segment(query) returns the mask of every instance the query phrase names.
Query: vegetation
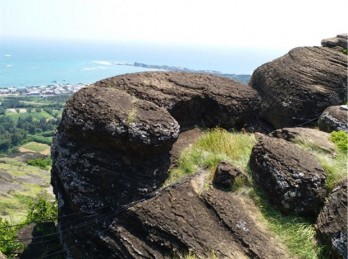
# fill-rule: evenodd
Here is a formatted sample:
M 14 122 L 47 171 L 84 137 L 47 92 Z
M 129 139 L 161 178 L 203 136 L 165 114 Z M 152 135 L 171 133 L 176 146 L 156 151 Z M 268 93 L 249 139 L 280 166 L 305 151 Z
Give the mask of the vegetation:
M 331 138 L 330 136 L 331 141 L 335 143 L 338 149 L 342 152 L 347 152 L 348 150 L 348 134 L 343 131 L 333 131 L 331 134 Z
M 167 185 L 175 182 L 183 176 L 195 173 L 200 168 L 210 169 L 213 173 L 220 161 L 229 162 L 237 166 L 246 172 L 248 162 L 251 152 L 252 147 L 256 142 L 254 135 L 251 135 L 239 133 L 230 133 L 223 129 L 216 128 L 208 131 L 195 143 L 189 148 L 185 150 L 179 159 L 178 167 L 172 170 L 166 184 Z
M 324 258 L 325 249 L 317 244 L 315 237 L 316 233 L 314 227 L 313 222 L 298 216 L 293 215 L 285 216 L 271 206 L 265 196 L 261 191 L 250 188 L 248 193 L 249 195 L 261 211 L 263 217 L 261 220 L 279 239 L 287 247 L 290 254 L 298 258 L 314 259 L 317 258 Z
M 344 48 L 342 51 L 344 54 L 348 55 L 348 53 L 347 49 Z
M 67 97 L 65 96 L 56 96 L 43 98 L 37 97 L 8 96 L 6 97 L 0 97 L 0 153 L 11 153 L 18 150 L 19 146 L 32 141 L 49 145 L 51 143 L 52 137 L 60 121 L 62 111 Z
M 27 164 L 30 165 L 38 167 L 42 169 L 48 170 L 51 166 L 51 158 L 47 156 L 45 157 L 38 158 L 34 159 L 31 159 L 27 161 Z
M 15 257 L 19 250 L 23 249 L 24 245 L 17 240 L 17 234 L 18 230 L 28 224 L 35 222 L 35 223 L 54 222 L 57 220 L 57 205 L 55 201 L 51 201 L 47 193 L 42 192 L 32 201 L 28 201 L 28 208 L 26 218 L 21 224 L 11 225 L 8 220 L 0 218 L 0 251 L 11 258 Z
M 331 135 L 330 140 L 334 142 L 337 148 L 338 153 L 334 155 L 321 147 L 313 143 L 309 143 L 304 140 L 300 139 L 297 140 L 297 144 L 302 148 L 308 151 L 313 155 L 319 160 L 320 164 L 326 173 L 326 180 L 325 184 L 327 189 L 330 191 L 340 182 L 346 177 L 348 164 L 347 166 L 348 157 L 347 153 L 348 139 L 348 134 L 342 131 L 337 132 L 332 132 Z
M 215 129 L 206 132 L 197 142 L 183 152 L 179 160 L 178 168 L 173 169 L 170 173 L 170 177 L 166 184 L 170 184 L 179 180 L 181 177 L 195 173 L 199 168 L 207 168 L 214 172 L 219 161 L 225 161 L 237 166 L 246 172 L 250 172 L 248 166 L 248 162 L 251 152 L 252 147 L 256 142 L 254 135 L 237 133 L 230 133 L 222 129 Z M 272 231 L 287 248 L 292 256 L 300 258 L 325 258 L 326 251 L 324 247 L 318 245 L 315 238 L 314 222 L 295 215 L 284 216 L 270 205 L 262 192 L 243 182 L 235 181 L 240 187 L 232 190 L 238 195 L 251 198 L 260 210 L 262 216 L 259 220 Z M 300 142 L 297 144 L 306 149 L 319 158 L 328 175 L 327 178 L 327 185 L 331 190 L 336 183 L 346 176 L 347 164 L 347 156 L 346 152 L 341 152 L 334 157 L 321 148 L 311 143 Z M 339 150 L 345 150 L 347 137 L 341 133 L 333 133 L 332 139 L 336 144 L 342 146 Z M 189 254 L 184 258 L 195 258 L 194 254 Z M 323 158 L 326 162 L 326 167 L 325 164 Z

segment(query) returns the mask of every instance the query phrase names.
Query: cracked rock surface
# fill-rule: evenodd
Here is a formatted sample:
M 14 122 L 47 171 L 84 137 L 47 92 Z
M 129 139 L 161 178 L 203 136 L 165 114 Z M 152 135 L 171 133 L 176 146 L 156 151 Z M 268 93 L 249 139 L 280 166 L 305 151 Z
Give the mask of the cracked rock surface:
M 256 185 L 264 191 L 272 204 L 285 214 L 293 213 L 304 216 L 315 217 L 317 216 L 324 202 L 327 192 L 324 187 L 326 175 L 319 163 L 312 155 L 293 144 L 282 139 L 268 137 L 264 135 L 259 135 L 259 142 L 253 147 L 250 159 L 250 164 L 253 174 L 253 179 Z

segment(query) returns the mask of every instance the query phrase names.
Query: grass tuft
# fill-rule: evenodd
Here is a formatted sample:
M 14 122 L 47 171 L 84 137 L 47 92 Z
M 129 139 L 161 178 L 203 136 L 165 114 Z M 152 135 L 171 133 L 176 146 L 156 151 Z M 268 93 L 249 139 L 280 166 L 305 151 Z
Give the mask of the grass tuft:
M 252 147 L 257 143 L 254 135 L 238 133 L 231 133 L 223 129 L 217 128 L 215 129 L 209 130 L 202 136 L 190 147 L 183 151 L 179 159 L 178 167 L 172 170 L 165 184 L 168 185 L 176 182 L 185 175 L 189 175 L 197 172 L 199 168 L 204 168 L 208 169 L 212 172 L 214 172 L 217 165 L 222 161 L 228 162 L 236 166 L 245 171 L 247 170 L 249 158 L 250 156 Z

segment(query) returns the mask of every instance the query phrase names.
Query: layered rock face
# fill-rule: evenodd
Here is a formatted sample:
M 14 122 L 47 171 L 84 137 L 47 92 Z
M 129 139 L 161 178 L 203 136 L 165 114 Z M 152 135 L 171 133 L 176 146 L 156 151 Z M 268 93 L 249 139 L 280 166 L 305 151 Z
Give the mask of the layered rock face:
M 93 84 L 96 86 L 108 88 L 109 87 L 119 89 L 128 93 L 142 100 L 146 100 L 166 109 L 178 122 L 182 129 L 190 128 L 194 125 L 209 127 L 213 127 L 217 125 L 224 128 L 240 128 L 252 120 L 258 111 L 260 104 L 260 100 L 257 92 L 241 83 L 224 78 L 206 74 L 180 73 L 153 72 L 151 73 L 144 73 L 123 75 L 103 80 Z
M 347 55 L 342 52 L 342 49 L 323 47 L 302 47 L 293 49 L 287 54 L 271 62 L 265 64 L 256 69 L 253 74 L 249 84 L 258 91 L 262 99 L 261 112 L 261 116 L 269 122 L 276 128 L 291 127 L 314 120 L 329 106 L 342 104 L 347 101 Z
M 209 253 L 215 252 L 222 258 L 226 257 L 255 255 L 261 258 L 275 258 L 284 257 L 284 252 L 275 247 L 268 247 L 267 253 L 260 248 L 266 243 L 272 244 L 271 235 L 258 228 L 252 218 L 241 225 L 241 232 L 255 230 L 255 240 L 240 240 L 239 236 L 231 235 L 238 230 L 233 225 L 219 226 L 219 215 L 214 214 L 218 207 L 219 192 L 212 191 L 206 199 L 194 193 L 189 185 L 173 187 L 167 191 L 158 191 L 167 177 L 171 162 L 172 146 L 179 136 L 180 128 L 192 128 L 195 124 L 208 126 L 239 127 L 249 123 L 259 107 L 259 98 L 256 91 L 245 85 L 226 79 L 210 75 L 156 72 L 125 75 L 104 80 L 79 91 L 67 102 L 59 128 L 52 145 L 53 166 L 52 171 L 52 184 L 59 203 L 59 229 L 64 247 L 73 258 L 164 258 L 171 255 L 182 256 L 193 250 L 203 257 Z M 232 247 L 222 240 L 231 240 Z M 217 228 L 221 229 L 212 236 L 212 232 Z M 242 247 L 246 241 L 249 248 Z M 196 236 L 188 232 L 195 231 Z

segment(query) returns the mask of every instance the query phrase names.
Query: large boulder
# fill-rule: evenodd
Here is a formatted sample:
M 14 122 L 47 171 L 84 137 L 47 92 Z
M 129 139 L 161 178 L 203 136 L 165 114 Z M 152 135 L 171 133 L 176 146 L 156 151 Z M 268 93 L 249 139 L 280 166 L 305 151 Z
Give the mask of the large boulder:
M 200 134 L 197 130 L 183 131 L 198 125 L 213 127 L 220 126 L 227 128 L 245 127 L 252 121 L 260 106 L 260 100 L 256 91 L 247 86 L 222 77 L 202 74 L 155 72 L 124 75 L 103 80 L 79 91 L 70 98 L 64 110 L 62 120 L 52 144 L 52 156 L 53 160 L 51 181 L 59 203 L 59 232 L 63 245 L 67 252 L 75 258 L 143 258 L 147 255 L 165 258 L 171 250 L 179 254 L 188 253 L 189 249 L 197 249 L 197 253 L 202 256 L 216 249 L 218 255 L 226 256 L 240 255 L 244 256 L 253 255 L 254 251 L 262 257 L 279 258 L 284 254 L 274 245 L 268 252 L 260 250 L 269 234 L 255 235 L 255 239 L 248 241 L 250 248 L 243 248 L 243 243 L 227 235 L 233 232 L 225 229 L 216 232 L 216 241 L 208 236 L 221 224 L 206 207 L 199 196 L 186 197 L 181 207 L 190 209 L 184 215 L 198 220 L 189 228 L 191 222 L 181 225 L 183 218 L 172 208 L 162 208 L 163 204 L 170 205 L 169 201 L 161 204 L 161 200 L 179 201 L 183 195 L 193 193 L 188 185 L 175 189 L 174 196 L 163 196 L 166 192 L 159 191 L 167 177 L 169 167 L 177 162 L 178 152 L 191 142 Z M 149 226 L 146 213 L 161 213 L 167 211 L 161 219 L 158 214 Z M 165 227 L 173 225 L 173 231 L 169 230 L 158 233 L 155 227 L 151 229 L 152 224 Z M 146 200 L 156 197 L 157 201 L 146 210 Z M 119 234 L 112 226 L 116 225 L 127 229 Z M 190 238 L 183 239 L 181 234 L 193 231 Z M 140 204 L 139 211 L 130 210 Z M 190 203 L 201 206 L 193 209 Z M 206 212 L 207 220 L 201 219 Z M 202 229 L 201 233 L 194 228 Z M 211 224 L 216 227 L 205 226 Z
M 84 210 L 88 210 L 108 206 L 118 207 L 130 201 L 143 196 L 159 187 L 165 181 L 170 163 L 169 152 L 179 133 L 179 125 L 171 115 L 164 109 L 150 102 L 139 100 L 133 96 L 119 90 L 111 88 L 101 88 L 92 86 L 81 90 L 77 93 L 67 102 L 58 131 L 53 141 L 51 150 L 53 159 L 52 178 L 52 184 L 58 199 L 63 199 L 68 213 Z
M 320 240 L 322 244 L 330 246 L 332 249 L 334 254 L 331 258 L 347 258 L 347 215 L 347 179 L 342 182 L 336 186 L 328 198 L 318 217 L 316 227 L 318 239 Z
M 263 135 L 259 135 L 259 142 L 253 147 L 250 159 L 250 164 L 254 182 L 267 196 L 272 204 L 285 214 L 293 213 L 303 216 L 316 217 L 318 214 L 324 202 L 327 192 L 324 186 L 326 178 L 324 171 L 318 162 L 311 154 L 299 148 L 294 144 L 281 139 L 268 137 Z
M 339 106 L 331 106 L 325 109 L 323 113 L 320 116 L 320 117 L 318 121 L 319 129 L 327 132 L 338 131 L 342 130 L 348 133 L 348 106 L 346 105 L 343 105 Z
M 115 88 L 126 92 L 142 100 L 146 100 L 166 109 L 178 122 L 182 129 L 191 128 L 195 125 L 201 126 L 212 127 L 218 125 L 225 128 L 240 128 L 251 122 L 260 107 L 260 100 L 257 92 L 248 86 L 230 79 L 207 74 L 175 72 L 144 72 L 146 73 L 128 74 L 106 79 L 95 83 L 94 85 L 106 88 Z
M 290 50 L 290 52 L 283 56 L 259 67 L 254 71 L 249 84 L 258 91 L 262 99 L 261 112 L 261 116 L 269 122 L 276 128 L 290 127 L 313 121 L 329 106 L 342 104 L 347 101 L 347 55 L 340 50 L 324 47 L 301 47 Z

